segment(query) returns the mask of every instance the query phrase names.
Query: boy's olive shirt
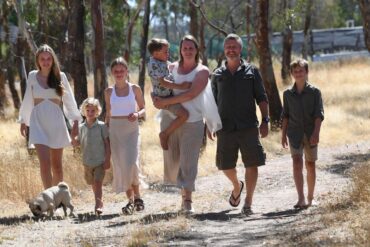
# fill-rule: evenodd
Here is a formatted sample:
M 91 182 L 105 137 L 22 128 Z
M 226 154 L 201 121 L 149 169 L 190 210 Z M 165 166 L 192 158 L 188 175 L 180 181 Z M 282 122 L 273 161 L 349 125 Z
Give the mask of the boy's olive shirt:
M 295 83 L 292 88 L 285 90 L 283 96 L 283 108 L 282 117 L 288 119 L 287 135 L 291 144 L 294 148 L 299 148 L 303 140 L 305 134 L 309 140 L 314 130 L 316 118 L 320 118 L 324 121 L 324 112 L 322 99 L 320 90 L 307 82 L 306 81 L 303 91 L 300 93 L 298 93 Z

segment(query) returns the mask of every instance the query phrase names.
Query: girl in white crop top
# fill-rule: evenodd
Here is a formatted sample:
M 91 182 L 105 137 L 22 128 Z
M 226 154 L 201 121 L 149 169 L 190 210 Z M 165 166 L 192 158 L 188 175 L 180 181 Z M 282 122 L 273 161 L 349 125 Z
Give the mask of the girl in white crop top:
M 65 74 L 60 71 L 58 60 L 52 48 L 47 45 L 43 45 L 36 51 L 36 62 L 38 70 L 31 71 L 28 77 L 26 91 L 21 105 L 19 121 L 21 124 L 20 132 L 25 138 L 29 133 L 29 143 L 35 146 L 40 164 L 41 178 L 45 189 L 57 184 L 63 180 L 62 158 L 63 148 L 70 145 L 71 139 L 67 129 L 63 111 L 64 110 L 65 116 L 71 121 L 73 121 L 73 128 L 71 134 L 73 139 L 78 133 L 78 123 L 82 118 L 79 112 L 69 83 Z M 63 101 L 63 110 L 59 104 Z
M 115 81 L 114 85 L 105 90 L 105 102 L 107 111 L 105 120 L 109 128 L 109 134 L 111 149 L 112 164 L 114 173 L 112 187 L 116 193 L 126 193 L 129 202 L 121 209 L 124 214 L 133 214 L 134 210 L 139 211 L 144 210 L 144 203 L 141 197 L 139 187 L 140 182 L 139 177 L 140 172 L 139 161 L 139 130 L 138 119 L 144 117 L 145 113 L 143 94 L 139 86 L 132 84 L 127 81 L 128 71 L 128 67 L 126 61 L 121 57 L 114 60 L 111 64 L 111 72 Z

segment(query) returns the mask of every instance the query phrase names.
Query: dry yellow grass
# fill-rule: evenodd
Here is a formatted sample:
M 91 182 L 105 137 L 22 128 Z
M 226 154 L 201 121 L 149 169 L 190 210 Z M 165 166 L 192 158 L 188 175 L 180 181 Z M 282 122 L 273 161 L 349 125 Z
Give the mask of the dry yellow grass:
M 320 142 L 322 146 L 330 146 L 370 139 L 370 133 L 369 129 L 370 123 L 370 98 L 370 85 L 367 80 L 370 78 L 369 59 L 362 59 L 349 62 L 335 62 L 323 64 L 313 64 L 310 70 L 310 81 L 321 89 L 324 101 L 325 113 L 325 119 L 323 123 Z M 0 133 L 0 143 L 2 147 L 0 154 L 0 198 L 14 200 L 23 200 L 33 196 L 42 189 L 38 168 L 37 157 L 28 155 L 25 149 L 25 143 L 19 132 L 19 127 L 14 119 L 14 115 L 9 114 L 10 118 L 1 122 Z M 155 118 L 157 111 L 153 106 L 149 97 L 150 86 L 149 79 L 147 81 L 145 96 L 147 116 L 145 121 L 141 126 L 141 162 L 144 173 L 149 181 L 161 181 L 163 173 L 162 154 L 158 139 L 159 125 Z M 64 163 L 65 179 L 75 191 L 87 187 L 81 175 L 82 169 L 80 159 L 73 153 L 71 148 L 66 148 L 64 156 Z M 217 171 L 214 164 L 216 144 L 208 140 L 207 148 L 200 159 L 199 172 L 201 176 Z M 264 146 L 270 158 L 276 155 L 289 153 L 280 146 L 280 132 L 270 133 L 268 137 L 262 140 Z M 92 95 L 92 79 L 89 78 L 89 95 Z M 285 88 L 278 79 L 278 86 L 281 94 Z M 138 81 L 135 74 L 131 76 L 131 81 Z M 276 66 L 276 79 L 281 68 Z

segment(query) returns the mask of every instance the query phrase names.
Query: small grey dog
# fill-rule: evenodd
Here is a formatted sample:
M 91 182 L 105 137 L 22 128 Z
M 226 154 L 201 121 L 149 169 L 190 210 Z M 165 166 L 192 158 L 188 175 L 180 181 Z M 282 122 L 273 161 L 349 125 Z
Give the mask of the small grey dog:
M 65 182 L 61 182 L 56 186 L 50 187 L 42 192 L 35 198 L 28 201 L 29 207 L 34 216 L 39 217 L 44 216 L 44 212 L 48 212 L 48 216 L 52 217 L 54 215 L 54 211 L 59 207 L 63 207 L 64 214 L 67 216 L 67 206 L 70 210 L 70 216 L 73 215 L 73 211 L 74 207 L 71 203 L 71 194 L 68 186 Z

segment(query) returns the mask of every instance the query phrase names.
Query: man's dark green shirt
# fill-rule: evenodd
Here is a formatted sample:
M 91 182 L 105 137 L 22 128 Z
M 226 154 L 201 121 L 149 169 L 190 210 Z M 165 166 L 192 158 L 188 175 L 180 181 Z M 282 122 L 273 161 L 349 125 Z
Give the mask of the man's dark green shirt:
M 288 118 L 287 135 L 291 144 L 295 148 L 299 148 L 302 142 L 305 133 L 308 139 L 310 138 L 313 132 L 314 128 L 315 119 L 318 118 L 324 119 L 324 112 L 322 99 L 320 90 L 307 82 L 302 92 L 299 94 L 296 88 L 296 84 L 294 84 L 292 88 L 285 91 L 283 95 L 283 107 L 282 118 Z
M 241 64 L 233 75 L 227 68 L 226 63 L 213 72 L 211 82 L 213 93 L 217 104 L 223 127 L 221 131 L 232 131 L 241 130 L 249 128 L 254 128 L 259 126 L 256 114 L 256 103 L 258 104 L 263 101 L 268 102 L 267 96 L 263 84 L 260 74 L 257 68 L 241 60 Z

